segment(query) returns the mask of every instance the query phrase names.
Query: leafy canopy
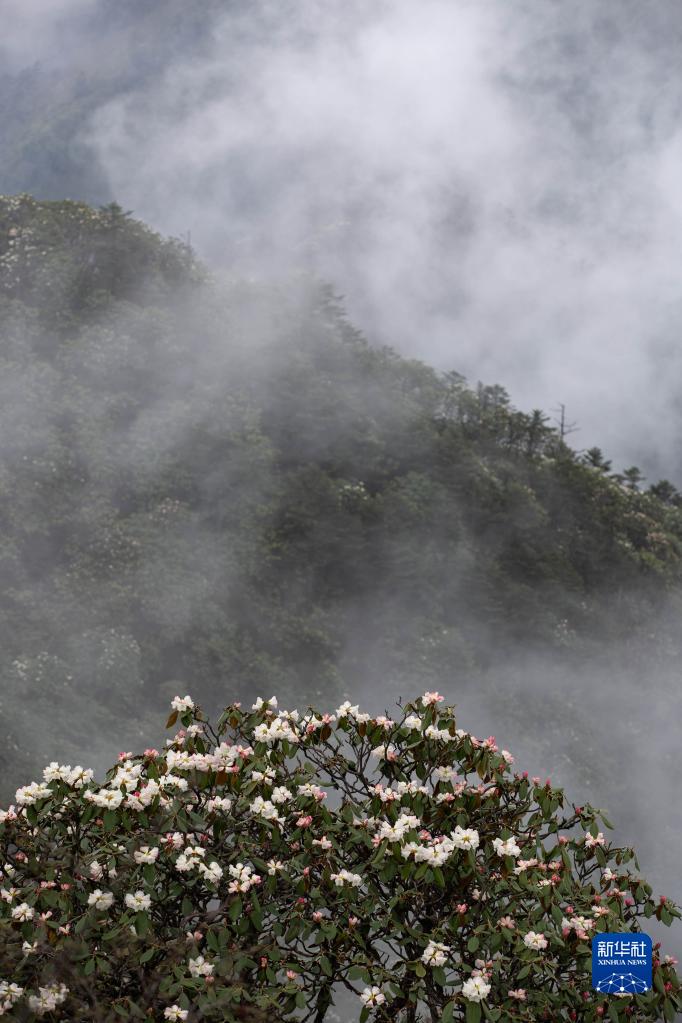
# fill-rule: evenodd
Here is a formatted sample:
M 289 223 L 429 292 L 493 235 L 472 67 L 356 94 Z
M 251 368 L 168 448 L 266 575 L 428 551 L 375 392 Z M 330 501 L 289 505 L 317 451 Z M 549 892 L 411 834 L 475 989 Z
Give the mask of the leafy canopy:
M 333 713 L 278 711 L 276 699 L 258 699 L 250 710 L 232 703 L 213 727 L 190 697 L 175 697 L 168 725 L 183 724 L 164 749 L 122 754 L 101 785 L 84 768 L 50 764 L 42 780 L 18 789 L 14 806 L 1 813 L 0 1002 L 16 1019 L 107 1020 L 238 1020 L 261 1012 L 271 1019 L 323 1021 L 338 998 L 349 997 L 351 1018 L 385 1020 L 518 1021 L 673 1020 L 682 1002 L 673 963 L 656 949 L 652 992 L 613 1000 L 591 991 L 589 939 L 603 931 L 637 932 L 652 915 L 667 925 L 681 914 L 638 876 L 633 850 L 612 847 L 599 826 L 611 827 L 599 809 L 568 805 L 561 789 L 513 770 L 511 753 L 457 728 L 453 707 L 442 706 L 440 694 L 428 692 L 393 717 L 371 717 L 346 701 Z

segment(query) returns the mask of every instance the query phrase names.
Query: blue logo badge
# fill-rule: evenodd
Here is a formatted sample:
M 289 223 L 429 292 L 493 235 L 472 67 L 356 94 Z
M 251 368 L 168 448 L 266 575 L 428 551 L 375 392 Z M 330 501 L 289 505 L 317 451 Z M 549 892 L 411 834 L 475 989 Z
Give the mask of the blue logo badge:
M 592 940 L 592 986 L 601 993 L 618 995 L 629 994 L 640 994 L 652 988 L 652 940 L 649 935 L 638 933 L 606 933 L 595 936 Z

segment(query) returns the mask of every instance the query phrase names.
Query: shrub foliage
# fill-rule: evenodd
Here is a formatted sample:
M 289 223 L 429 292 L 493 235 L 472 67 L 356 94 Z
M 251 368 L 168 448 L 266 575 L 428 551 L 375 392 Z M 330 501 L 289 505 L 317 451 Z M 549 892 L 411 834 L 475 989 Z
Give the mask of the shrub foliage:
M 681 914 L 639 877 L 633 851 L 612 846 L 599 827 L 611 828 L 600 810 L 568 803 L 561 788 L 514 771 L 512 754 L 457 728 L 454 712 L 437 693 L 426 693 L 392 718 L 368 716 L 346 702 L 332 714 L 278 710 L 276 699 L 228 706 L 214 727 L 189 697 L 175 698 L 168 726 L 183 725 L 162 751 L 124 752 L 101 784 L 84 768 L 51 763 L 42 780 L 18 789 L 14 806 L 0 813 L 0 1011 L 14 1019 L 97 1020 L 325 1020 L 338 997 L 352 998 L 357 1019 L 406 1021 L 672 1020 L 682 1003 L 673 961 L 656 946 L 653 991 L 624 998 L 597 995 L 590 984 L 590 938 L 603 931 L 639 932 L 643 918 L 654 917 L 668 925 Z

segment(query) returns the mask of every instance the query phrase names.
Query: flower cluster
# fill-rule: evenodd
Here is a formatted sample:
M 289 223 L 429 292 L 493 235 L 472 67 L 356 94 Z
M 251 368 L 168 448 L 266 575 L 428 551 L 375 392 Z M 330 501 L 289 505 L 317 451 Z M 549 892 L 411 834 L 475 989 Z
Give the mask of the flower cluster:
M 20 787 L 13 806 L 0 813 L 0 1016 L 94 1019 L 103 1005 L 122 1020 L 144 1016 L 165 1020 L 224 1019 L 239 1005 L 284 1021 L 329 1008 L 339 986 L 355 992 L 360 1020 L 410 1021 L 425 1011 L 444 1021 L 598 1020 L 615 1010 L 590 984 L 590 937 L 606 931 L 637 932 L 648 916 L 670 925 L 681 914 L 670 901 L 653 899 L 651 887 L 633 871 L 634 854 L 607 841 L 600 811 L 568 803 L 561 789 L 512 771 L 513 757 L 491 737 L 482 740 L 456 727 L 454 710 L 429 691 L 394 715 L 371 716 L 347 701 L 331 712 L 282 710 L 276 698 L 257 699 L 249 711 L 233 703 L 212 728 L 190 695 L 173 699 L 169 727 L 182 726 L 161 751 L 124 752 L 103 781 L 81 768 L 49 764 L 41 780 Z M 653 990 L 622 1002 L 623 1021 L 670 1020 L 681 1006 L 675 962 L 656 949 Z

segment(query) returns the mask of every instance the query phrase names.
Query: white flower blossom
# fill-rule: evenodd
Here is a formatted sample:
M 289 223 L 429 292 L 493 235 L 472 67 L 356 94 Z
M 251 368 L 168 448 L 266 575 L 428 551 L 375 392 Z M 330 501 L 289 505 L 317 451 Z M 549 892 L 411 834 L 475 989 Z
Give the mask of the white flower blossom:
M 19 805 L 32 805 L 41 800 L 50 797 L 52 793 L 47 784 L 43 783 L 33 782 L 28 785 L 17 789 L 15 796 L 16 800 Z
M 11 914 L 12 919 L 19 922 L 26 922 L 34 918 L 35 912 L 33 908 L 26 902 L 22 902 L 12 909 Z
M 126 894 L 124 901 L 126 906 L 130 909 L 136 911 L 145 911 L 149 909 L 151 905 L 151 897 L 139 889 L 133 894 Z
M 464 981 L 462 988 L 462 994 L 468 1001 L 475 1002 L 480 1002 L 486 998 L 491 990 L 491 986 L 482 975 L 477 976 L 473 976 Z
M 451 950 L 448 945 L 430 940 L 422 954 L 421 959 L 426 965 L 438 967 L 442 966 L 447 960 L 448 955 Z
M 507 856 L 516 857 L 520 856 L 521 850 L 517 843 L 515 838 L 511 837 L 505 840 L 498 837 L 493 840 L 493 846 L 498 856 L 502 858 Z
M 276 709 L 278 705 L 278 701 L 276 696 L 272 696 L 269 700 L 265 701 L 259 696 L 254 704 L 253 704 L 251 709 L 254 711 L 260 710 L 264 707 L 268 707 Z
M 133 855 L 134 859 L 137 864 L 146 864 L 153 863 L 157 860 L 159 853 L 159 847 L 150 847 L 144 844 L 139 850 L 135 851 Z
M 194 977 L 204 976 L 205 977 L 212 975 L 214 969 L 214 965 L 206 960 L 201 954 L 195 958 L 190 959 L 188 965 L 190 974 Z
M 195 703 L 188 694 L 184 697 L 176 696 L 171 702 L 171 707 L 180 713 L 195 710 Z
M 375 986 L 370 987 L 365 987 L 360 995 L 361 1000 L 366 1006 L 370 1007 L 382 1005 L 386 1002 L 386 997 L 379 987 Z
M 351 886 L 352 887 L 359 887 L 362 883 L 362 878 L 359 874 L 353 873 L 344 868 L 337 873 L 331 873 L 331 879 L 337 887 Z
M 114 895 L 110 892 L 104 892 L 98 888 L 91 893 L 88 898 L 88 905 L 93 906 L 97 909 L 101 910 L 105 910 L 110 908 L 114 901 Z

